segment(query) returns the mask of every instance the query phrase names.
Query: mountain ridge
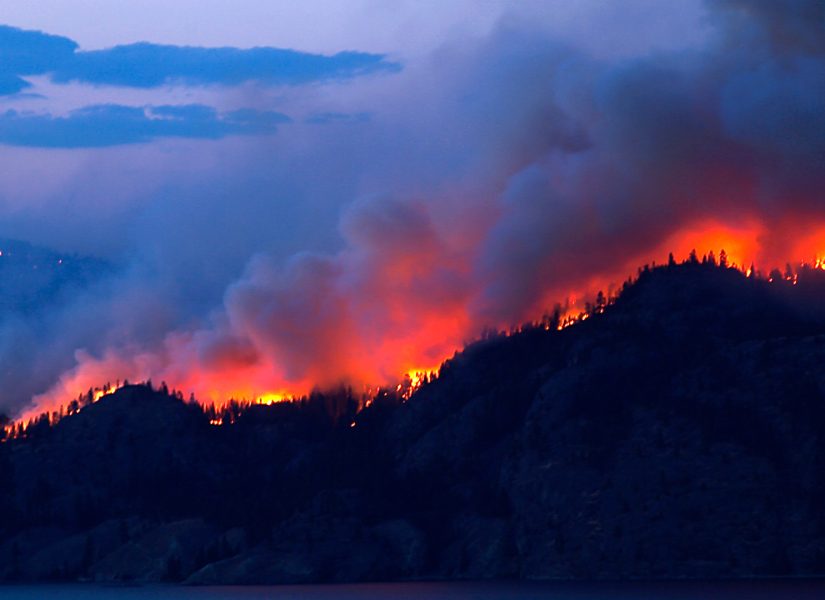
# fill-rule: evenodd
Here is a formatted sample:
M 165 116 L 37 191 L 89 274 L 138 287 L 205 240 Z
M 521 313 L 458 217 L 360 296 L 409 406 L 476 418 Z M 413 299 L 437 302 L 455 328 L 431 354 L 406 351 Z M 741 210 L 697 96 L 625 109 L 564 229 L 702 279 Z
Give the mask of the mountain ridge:
M 0 507 L 4 518 L 0 546 L 0 577 L 7 579 L 169 580 L 196 583 L 277 583 L 514 577 L 529 579 L 736 577 L 825 574 L 825 368 L 825 271 L 808 267 L 773 281 L 747 276 L 735 269 L 697 262 L 641 270 L 637 281 L 590 317 L 562 330 L 540 323 L 475 342 L 444 364 L 437 378 L 424 384 L 407 400 L 385 391 L 363 410 L 347 390 L 314 395 L 297 404 L 250 408 L 225 425 L 214 426 L 204 408 L 142 385 L 123 388 L 35 435 L 0 444 Z

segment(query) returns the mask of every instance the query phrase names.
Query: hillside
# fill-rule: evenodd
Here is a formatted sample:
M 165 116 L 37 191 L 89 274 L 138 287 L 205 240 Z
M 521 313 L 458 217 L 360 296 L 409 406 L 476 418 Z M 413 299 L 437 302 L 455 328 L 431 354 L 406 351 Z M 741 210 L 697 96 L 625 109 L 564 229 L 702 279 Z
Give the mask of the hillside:
M 444 364 L 438 378 L 420 388 L 407 402 L 383 393 L 362 411 L 348 390 L 310 396 L 299 403 L 236 408 L 224 425 L 210 425 L 216 416 L 171 394 L 140 385 L 125 387 L 54 425 L 33 428 L 27 436 L 0 443 L 0 578 L 29 580 L 94 578 L 187 581 L 191 583 L 263 583 L 383 580 L 405 578 L 537 578 L 722 577 L 825 574 L 825 271 L 806 267 L 787 280 L 777 273 L 771 282 L 712 264 L 690 263 L 646 270 L 605 310 L 561 331 L 537 325 L 476 342 Z

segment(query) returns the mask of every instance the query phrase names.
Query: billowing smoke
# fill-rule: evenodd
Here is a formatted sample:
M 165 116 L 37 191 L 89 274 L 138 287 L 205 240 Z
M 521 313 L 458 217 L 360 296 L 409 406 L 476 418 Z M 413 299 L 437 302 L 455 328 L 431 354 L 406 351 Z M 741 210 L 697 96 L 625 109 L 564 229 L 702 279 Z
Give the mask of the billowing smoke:
M 701 253 L 725 247 L 733 261 L 767 268 L 825 253 L 825 94 L 825 3 L 821 0 L 712 0 L 707 4 L 713 31 L 699 47 L 627 57 L 594 57 L 568 43 L 558 43 L 521 22 L 505 19 L 486 39 L 457 41 L 397 74 L 338 88 L 343 105 L 364 106 L 365 119 L 280 131 L 273 144 L 261 144 L 237 170 L 265 165 L 240 192 L 267 199 L 262 190 L 276 185 L 302 208 L 274 208 L 257 199 L 250 214 L 267 216 L 263 226 L 253 218 L 243 247 L 272 248 L 253 255 L 241 276 L 225 288 L 221 307 L 194 315 L 186 309 L 186 288 L 171 291 L 187 264 L 139 272 L 136 266 L 102 297 L 110 316 L 94 345 L 79 332 L 68 340 L 78 348 L 77 363 L 36 399 L 37 408 L 52 407 L 105 380 L 151 378 L 206 399 L 307 393 L 314 385 L 393 383 L 410 370 L 433 368 L 486 326 L 506 327 L 539 317 L 554 303 L 623 281 L 640 263 L 666 259 L 669 250 L 682 259 L 693 246 Z M 193 205 L 182 199 L 183 209 L 170 211 L 183 228 L 175 244 L 158 242 L 146 231 L 146 244 L 163 256 L 191 235 L 181 216 Z M 128 294 L 160 280 L 163 284 L 148 302 L 130 302 Z M 218 242 L 228 253 L 241 230 Z M 202 306 L 215 294 L 193 287 Z M 71 311 L 85 323 L 94 320 L 78 305 Z M 118 334 L 121 312 L 132 331 Z M 337 219 L 337 238 L 322 234 Z M 254 244 L 268 235 L 284 243 Z M 207 244 L 193 239 L 191 256 Z M 162 323 L 139 335 L 142 323 Z M 300 233 L 291 232 L 287 217 L 293 218 Z

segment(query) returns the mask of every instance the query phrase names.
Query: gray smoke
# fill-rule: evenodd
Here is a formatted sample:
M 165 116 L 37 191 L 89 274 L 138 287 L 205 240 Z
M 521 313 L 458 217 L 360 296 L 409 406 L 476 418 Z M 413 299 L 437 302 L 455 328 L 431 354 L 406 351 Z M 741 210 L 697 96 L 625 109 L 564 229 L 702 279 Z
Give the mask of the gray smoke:
M 141 183 L 145 196 L 119 204 L 135 207 L 137 217 L 113 237 L 130 236 L 133 249 L 117 258 L 125 269 L 106 288 L 60 310 L 43 339 L 55 344 L 62 363 L 38 344 L 28 350 L 43 370 L 22 373 L 32 394 L 49 389 L 65 366 L 67 348 L 89 348 L 41 402 L 43 406 L 111 369 L 127 370 L 201 393 L 242 374 L 256 390 L 297 389 L 313 383 L 384 383 L 417 365 L 430 368 L 488 325 L 503 327 L 541 316 L 551 300 L 588 290 L 593 282 L 620 281 L 676 235 L 711 223 L 734 229 L 759 226 L 756 262 L 797 260 L 798 242 L 825 227 L 825 56 L 822 1 L 715 0 L 707 4 L 713 29 L 704 42 L 690 48 L 600 59 L 568 42 L 562 44 L 519 20 L 505 20 L 484 40 L 458 40 L 398 73 L 337 87 L 336 107 L 317 90 L 286 93 L 277 109 L 295 119 L 271 138 L 254 143 L 226 140 L 204 147 L 169 144 L 171 156 L 193 155 L 154 182 Z M 358 113 L 366 118 L 313 120 L 313 115 Z M 21 228 L 41 223 L 33 212 L 16 217 Z M 3 397 L 4 407 L 16 409 L 23 399 Z M 312 105 L 304 121 L 292 109 Z

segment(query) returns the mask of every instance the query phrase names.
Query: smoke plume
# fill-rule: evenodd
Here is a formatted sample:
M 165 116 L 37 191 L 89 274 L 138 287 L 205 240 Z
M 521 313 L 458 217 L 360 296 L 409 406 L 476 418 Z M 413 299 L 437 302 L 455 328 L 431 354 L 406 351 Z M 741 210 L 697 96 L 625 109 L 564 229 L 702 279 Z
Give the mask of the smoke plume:
M 765 269 L 825 253 L 825 1 L 713 0 L 707 3 L 712 32 L 702 43 L 686 49 L 598 59 L 569 42 L 561 43 L 515 19 L 505 19 L 484 39 L 459 39 L 397 73 L 337 87 L 339 105 L 295 89 L 279 109 L 295 118 L 290 102 L 310 102 L 320 115 L 360 111 L 369 117 L 284 126 L 272 142 L 262 143 L 214 177 L 243 172 L 248 183 L 231 193 L 248 194 L 239 207 L 249 213 L 247 238 L 242 227 L 217 241 L 235 264 L 254 250 L 240 277 L 223 287 L 222 300 L 213 311 L 186 309 L 186 290 L 173 289 L 199 261 L 163 263 L 180 240 L 197 234 L 180 216 L 197 204 L 183 198 L 171 218 L 183 224 L 175 245 L 142 231 L 161 260 L 152 263 L 143 252 L 100 300 L 109 315 L 93 345 L 79 331 L 60 346 L 75 345 L 77 361 L 35 397 L 35 409 L 50 408 L 105 380 L 151 378 L 206 400 L 306 394 L 314 385 L 381 385 L 397 382 L 406 372 L 433 369 L 488 325 L 504 328 L 540 317 L 554 302 L 607 290 L 647 262 L 725 248 L 732 261 Z M 217 296 L 218 277 L 207 287 L 192 286 L 202 308 Z M 137 334 L 119 335 L 122 317 L 140 330 L 142 323 L 162 323 Z M 93 320 L 79 303 L 63 312 L 85 323 Z M 223 206 L 223 197 L 204 189 L 205 205 Z M 127 295 L 150 286 L 149 301 L 137 303 Z M 191 257 L 207 245 L 195 240 Z M 177 197 L 167 187 L 157 197 Z

